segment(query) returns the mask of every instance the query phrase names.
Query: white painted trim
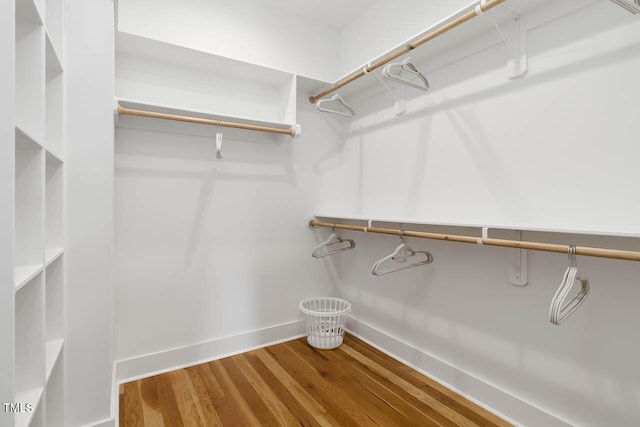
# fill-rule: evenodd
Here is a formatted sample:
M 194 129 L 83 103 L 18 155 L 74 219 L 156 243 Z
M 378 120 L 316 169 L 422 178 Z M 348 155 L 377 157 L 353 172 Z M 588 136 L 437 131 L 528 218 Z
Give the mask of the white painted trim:
M 112 417 L 111 419 L 103 420 L 92 424 L 88 424 L 87 426 L 94 427 L 116 427 L 115 421 Z
M 297 320 L 291 322 L 275 325 L 269 327 L 220 338 L 205 342 L 121 360 L 115 361 L 116 379 L 115 389 L 121 383 L 127 382 L 199 364 L 287 341 L 304 336 L 303 320 Z
M 402 363 L 418 371 L 500 417 L 517 426 L 536 425 L 550 427 L 567 427 L 571 425 L 565 421 L 512 395 L 506 391 L 456 367 L 412 345 L 390 335 L 351 316 L 347 319 L 346 330 L 353 335 Z

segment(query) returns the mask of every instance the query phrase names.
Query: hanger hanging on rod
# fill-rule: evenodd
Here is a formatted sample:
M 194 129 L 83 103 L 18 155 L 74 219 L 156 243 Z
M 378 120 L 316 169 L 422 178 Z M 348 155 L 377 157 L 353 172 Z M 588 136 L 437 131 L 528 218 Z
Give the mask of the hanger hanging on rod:
M 410 58 L 406 58 L 402 63 L 390 63 L 385 66 L 382 73 L 383 77 L 395 82 L 421 90 L 426 91 L 429 89 L 429 83 L 425 76 L 422 75 L 413 64 L 409 62 Z
M 222 159 L 221 151 L 222 149 L 222 145 L 223 135 L 220 128 L 220 124 L 218 124 L 218 131 L 216 134 L 216 158 L 218 159 Z
M 484 238 L 480 240 L 484 246 L 490 246 L 532 250 L 556 253 L 567 253 L 569 245 L 536 242 L 517 240 L 513 240 L 490 238 Z M 634 251 L 615 249 L 582 246 L 574 248 L 577 255 L 596 257 L 640 262 L 640 251 Z M 399 235 L 401 230 L 368 226 L 349 225 L 345 224 L 321 222 L 311 218 L 307 223 L 309 227 L 324 227 L 342 229 L 353 231 L 384 234 Z M 403 234 L 408 237 L 412 237 L 471 244 L 478 245 L 478 236 L 447 234 L 406 230 Z
M 351 118 L 356 115 L 355 111 L 349 106 L 339 94 L 335 94 L 332 98 L 327 99 L 323 99 L 316 102 L 316 107 L 319 111 L 331 113 L 340 115 Z
M 433 257 L 431 253 L 427 251 L 415 251 L 406 244 L 404 234 L 400 229 L 400 238 L 401 242 L 392 253 L 375 262 L 372 268 L 372 274 L 378 276 L 384 275 L 398 271 L 432 263 L 433 261 Z M 404 264 L 406 261 L 418 256 L 417 254 L 421 254 L 425 256 L 424 260 L 406 264 Z M 390 262 L 388 261 L 394 262 L 396 266 L 400 263 L 400 267 L 392 268 L 385 270 L 381 268 L 384 264 Z
M 576 256 L 576 249 L 575 245 L 570 245 L 568 250 L 569 260 L 569 265 L 565 272 L 561 283 L 552 300 L 549 313 L 550 322 L 556 325 L 560 325 L 565 320 L 580 306 L 589 292 L 589 282 L 587 278 L 577 276 L 578 272 Z M 574 284 L 575 280 L 581 281 L 581 289 L 578 294 L 571 299 L 568 303 L 563 304 Z
M 332 233 L 326 240 L 319 244 L 313 249 L 312 254 L 313 258 L 319 258 L 334 254 L 345 251 L 353 249 L 356 247 L 354 240 L 350 239 L 343 239 L 336 233 L 335 228 L 332 228 Z M 348 243 L 348 246 L 340 246 L 336 247 L 336 245 L 341 245 L 344 243 Z M 328 249 L 333 248 L 335 249 Z
M 337 81 L 324 90 L 309 98 L 309 103 L 314 103 L 319 99 L 332 93 L 362 77 L 368 72 L 372 71 L 390 62 L 449 31 L 461 25 L 479 15 L 503 3 L 508 0 L 477 0 L 475 4 L 464 8 L 450 17 L 451 18 L 440 22 L 417 40 L 399 47 L 382 58 L 366 67 L 366 71 L 360 70 Z

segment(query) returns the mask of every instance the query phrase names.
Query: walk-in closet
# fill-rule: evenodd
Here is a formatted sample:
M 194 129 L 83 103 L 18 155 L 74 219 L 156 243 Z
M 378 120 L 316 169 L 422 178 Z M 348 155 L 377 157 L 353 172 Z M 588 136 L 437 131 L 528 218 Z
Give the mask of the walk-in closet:
M 640 425 L 640 199 L 638 195 L 640 142 L 640 0 L 327 0 L 320 2 L 288 0 L 6 0 L 0 7 L 0 342 L 0 427 L 313 426 L 425 426 L 630 427 Z

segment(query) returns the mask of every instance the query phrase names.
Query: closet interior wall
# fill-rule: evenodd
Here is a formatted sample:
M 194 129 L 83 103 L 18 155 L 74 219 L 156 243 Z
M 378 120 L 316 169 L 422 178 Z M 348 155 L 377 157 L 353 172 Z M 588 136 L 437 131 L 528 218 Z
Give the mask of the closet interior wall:
M 304 119 L 302 135 L 297 137 L 120 115 L 117 119 L 115 157 L 115 294 L 116 359 L 121 367 L 117 379 L 142 373 L 133 369 L 136 358 L 165 353 L 165 361 L 156 370 L 221 355 L 232 337 L 248 340 L 244 347 L 233 347 L 237 350 L 302 333 L 297 307 L 299 300 L 317 294 L 334 294 L 326 270 L 299 248 L 314 244 L 314 236 L 301 232 L 296 220 L 309 213 L 316 184 L 314 162 L 322 146 L 315 141 L 338 139 L 334 132 L 304 99 L 297 99 L 297 78 L 294 74 L 193 51 L 188 54 L 193 61 L 177 64 L 130 49 L 132 43 L 153 44 L 156 50 L 175 52 L 184 48 L 121 31 L 116 40 L 125 41 L 116 53 L 115 97 L 152 105 L 167 105 L 211 117 L 233 116 L 292 125 Z M 222 159 L 216 159 L 215 133 L 223 134 Z M 144 373 L 156 366 L 147 361 Z M 201 350 L 207 346 L 213 353 Z
M 425 95 L 409 98 L 405 115 L 395 116 L 392 99 L 384 89 L 358 92 L 345 88 L 343 95 L 359 114 L 355 120 L 334 119 L 343 130 L 339 142 L 324 145 L 321 186 L 315 202 L 330 223 L 349 216 L 438 222 L 586 230 L 586 234 L 523 233 L 521 239 L 637 250 L 637 238 L 590 237 L 587 231 L 638 234 L 637 220 L 640 210 L 634 185 L 640 178 L 635 162 L 639 132 L 633 116 L 640 109 L 638 72 L 640 68 L 640 20 L 608 2 L 562 2 L 577 8 L 528 30 L 528 73 L 519 80 L 507 79 L 505 48 L 495 34 L 480 37 L 415 65 L 428 76 L 432 89 Z M 408 238 L 412 248 L 429 250 L 435 258 L 434 264 L 377 278 L 370 274 L 372 264 L 398 246 L 399 238 L 342 231 L 342 237 L 356 239 L 358 248 L 324 260 L 338 286 L 338 295 L 354 303 L 350 328 L 376 343 L 518 421 L 533 425 L 550 425 L 530 408 L 537 408 L 572 425 L 636 425 L 640 419 L 637 391 L 640 384 L 634 356 L 640 349 L 634 328 L 640 319 L 635 304 L 640 295 L 637 283 L 640 266 L 636 263 L 578 257 L 579 271 L 591 279 L 591 293 L 582 307 L 561 327 L 548 323 L 549 304 L 567 266 L 567 256 L 528 252 L 529 285 L 522 288 L 508 284 L 506 250 Z M 522 24 L 535 22 L 545 13 L 535 10 L 522 16 Z M 488 385 L 516 399 L 506 399 L 481 390 Z M 330 230 L 314 230 L 318 242 L 325 239 Z M 459 228 L 439 229 L 434 230 L 465 235 Z M 373 223 L 378 226 L 398 228 L 398 224 Z M 560 4 L 548 2 L 550 9 Z

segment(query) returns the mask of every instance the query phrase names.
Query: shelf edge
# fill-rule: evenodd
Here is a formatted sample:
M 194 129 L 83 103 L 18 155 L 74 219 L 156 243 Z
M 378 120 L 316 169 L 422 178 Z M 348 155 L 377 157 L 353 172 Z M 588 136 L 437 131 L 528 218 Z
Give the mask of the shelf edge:
M 475 228 L 485 228 L 499 230 L 510 230 L 530 232 L 536 232 L 560 234 L 573 234 L 595 236 L 633 238 L 640 238 L 640 233 L 610 230 L 592 230 L 570 229 L 547 227 L 526 226 L 509 224 L 490 224 L 468 223 L 450 223 L 438 221 L 422 221 L 418 219 L 404 218 L 391 218 L 369 217 L 362 215 L 346 215 L 322 213 L 313 215 L 316 218 L 326 218 L 342 220 L 371 222 L 381 222 L 403 224 L 411 224 L 429 226 L 454 227 Z
M 47 249 L 45 252 L 45 266 L 47 267 L 57 260 L 58 259 L 64 254 L 64 248 L 50 248 L 52 249 Z
M 153 108 L 165 111 L 158 111 L 172 114 L 183 115 L 193 114 L 208 119 L 226 121 L 237 121 L 248 124 L 286 129 L 295 128 L 298 124 L 276 121 L 259 119 L 250 117 L 235 116 L 216 112 L 191 109 L 180 106 L 172 106 L 160 104 L 143 100 L 138 100 L 129 98 L 115 97 L 115 104 L 123 103 L 123 107 L 138 108 L 145 108 L 143 107 Z
M 16 138 L 16 142 L 17 140 L 17 134 L 19 133 L 23 135 L 29 142 L 36 145 L 40 148 L 44 148 L 43 142 L 36 138 L 32 136 L 32 134 L 26 130 L 21 126 L 16 124 L 15 126 Z
M 21 265 L 15 266 L 14 270 L 14 286 L 15 292 L 17 292 L 33 280 L 36 276 L 42 272 L 44 268 L 44 264 L 35 264 L 31 265 Z M 18 276 L 17 271 L 21 271 L 22 275 Z M 23 273 L 26 272 L 26 274 Z

